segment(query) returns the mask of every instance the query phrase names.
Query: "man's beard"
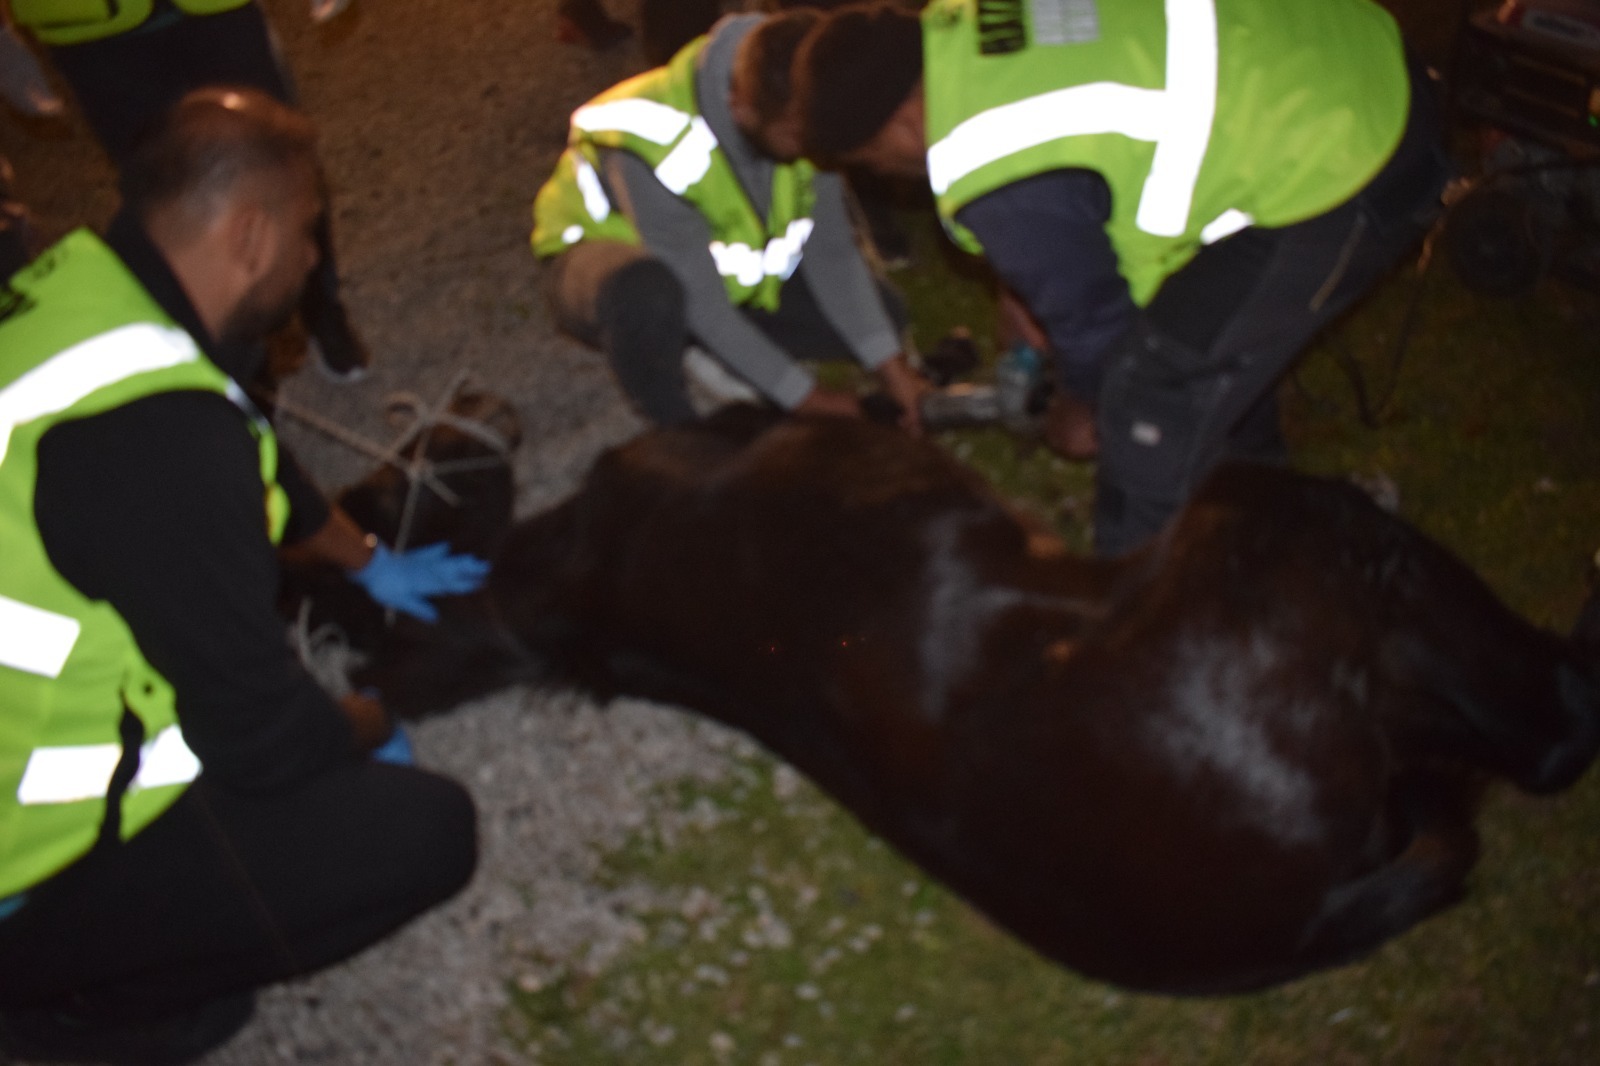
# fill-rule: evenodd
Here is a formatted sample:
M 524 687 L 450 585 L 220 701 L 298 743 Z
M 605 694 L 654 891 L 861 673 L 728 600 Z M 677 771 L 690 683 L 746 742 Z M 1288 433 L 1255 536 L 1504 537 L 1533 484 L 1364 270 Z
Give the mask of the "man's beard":
M 224 345 L 249 344 L 259 341 L 287 324 L 299 306 L 304 289 L 303 282 L 288 293 L 275 297 L 261 293 L 259 288 L 247 294 L 224 323 L 218 342 Z

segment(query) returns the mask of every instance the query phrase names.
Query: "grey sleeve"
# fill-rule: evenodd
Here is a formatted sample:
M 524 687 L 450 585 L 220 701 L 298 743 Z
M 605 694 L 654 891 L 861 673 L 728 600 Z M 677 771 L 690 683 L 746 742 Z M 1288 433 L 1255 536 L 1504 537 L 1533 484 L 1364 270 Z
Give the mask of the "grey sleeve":
M 901 351 L 902 341 L 894 322 L 884 304 L 877 279 L 862 254 L 846 201 L 843 177 L 836 173 L 818 173 L 814 182 L 816 201 L 813 210 L 814 228 L 799 267 L 821 310 L 863 365 L 874 370 Z
M 742 315 L 730 300 L 710 253 L 711 232 L 702 215 L 659 183 L 649 166 L 631 152 L 607 151 L 601 161 L 608 186 L 652 253 L 672 271 L 685 290 L 688 331 L 708 350 L 761 393 L 788 410 L 798 405 L 816 387 L 813 375 Z

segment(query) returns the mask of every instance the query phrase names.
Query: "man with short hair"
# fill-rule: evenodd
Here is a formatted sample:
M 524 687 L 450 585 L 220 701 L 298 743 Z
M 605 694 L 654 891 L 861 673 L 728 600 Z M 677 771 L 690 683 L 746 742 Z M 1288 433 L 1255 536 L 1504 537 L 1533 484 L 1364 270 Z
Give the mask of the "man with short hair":
M 470 796 L 447 778 L 369 758 L 392 728 L 380 701 L 367 694 L 332 700 L 292 657 L 276 609 L 279 543 L 297 542 L 311 556 L 344 566 L 381 604 L 425 614 L 418 598 L 476 587 L 486 567 L 475 559 L 390 553 L 322 499 L 243 392 L 265 354 L 259 339 L 291 313 L 318 255 L 316 228 L 325 208 L 311 124 L 302 116 L 254 89 L 210 88 L 187 95 L 128 160 L 122 210 L 103 240 L 84 229 L 68 234 L 0 289 L 0 720 L 0 1052 L 31 1061 L 183 1062 L 226 1039 L 250 1017 L 252 989 L 344 959 L 458 891 L 475 867 L 475 815 Z
M 1437 216 L 1448 169 L 1432 86 L 1406 55 L 1394 19 L 1369 0 L 1301 0 L 1289 8 L 1269 0 L 993 0 L 932 0 L 919 19 L 888 4 L 860 5 L 837 11 L 801 48 L 794 74 L 809 157 L 825 166 L 856 165 L 928 179 L 944 226 L 959 246 L 984 256 L 1043 326 L 1057 359 L 1056 421 L 1094 420 L 1095 434 L 1060 425 L 1049 437 L 1098 456 L 1095 540 L 1099 553 L 1121 554 L 1156 534 L 1218 462 L 1227 457 L 1283 459 L 1273 388 L 1316 332 L 1350 306 L 1412 248 Z
M 918 429 L 918 396 L 929 386 L 904 353 L 903 317 L 859 250 L 840 180 L 794 158 L 799 147 L 787 105 L 789 60 L 817 14 L 803 11 L 783 15 L 730 17 L 678 53 L 669 64 L 614 87 L 574 112 L 568 148 L 536 199 L 533 244 L 547 271 L 546 286 L 561 328 L 604 350 L 624 391 L 645 417 L 664 425 L 694 417 L 684 381 L 684 350 L 691 337 L 725 368 L 774 404 L 797 412 L 861 416 L 856 396 L 822 386 L 801 360 L 852 358 L 878 374 L 887 392 L 906 413 L 902 424 Z

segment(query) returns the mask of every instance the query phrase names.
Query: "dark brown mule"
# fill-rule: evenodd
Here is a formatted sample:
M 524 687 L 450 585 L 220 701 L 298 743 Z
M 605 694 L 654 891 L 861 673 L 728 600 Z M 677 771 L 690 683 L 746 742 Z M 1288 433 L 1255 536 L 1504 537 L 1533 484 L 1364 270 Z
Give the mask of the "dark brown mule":
M 515 490 L 511 458 L 522 437 L 515 410 L 504 398 L 486 391 L 458 391 L 443 412 L 424 411 L 393 449 L 393 458 L 338 494 L 337 503 L 359 525 L 399 551 L 447 541 L 452 551 L 492 559 L 511 526 Z M 336 624 L 351 647 L 368 655 L 430 628 L 401 616 L 393 619 L 341 570 L 326 563 L 309 563 L 291 552 L 286 555 L 279 609 L 293 619 L 305 608 L 309 629 L 327 622 Z M 452 636 L 486 613 L 475 596 L 440 598 L 435 604 L 454 624 L 449 631 Z M 397 625 L 403 632 L 398 639 L 391 634 Z
M 1503 776 L 1527 791 L 1549 792 L 1574 782 L 1600 747 L 1600 610 L 1582 646 L 1524 624 L 1449 554 L 1344 485 L 1264 468 L 1230 467 L 1215 475 L 1160 543 L 1119 561 L 1089 560 L 1043 549 L 983 485 L 936 447 L 860 421 L 774 419 L 745 409 L 696 427 L 652 432 L 604 456 L 572 501 L 513 530 L 490 578 L 499 618 L 530 654 L 596 688 L 670 700 L 747 731 L 815 780 L 875 832 L 1037 950 L 1080 972 L 1141 990 L 1213 994 L 1251 989 L 1355 958 L 1458 898 L 1476 853 L 1472 809 L 1482 780 Z M 410 655 L 410 668 L 438 675 L 438 665 Z

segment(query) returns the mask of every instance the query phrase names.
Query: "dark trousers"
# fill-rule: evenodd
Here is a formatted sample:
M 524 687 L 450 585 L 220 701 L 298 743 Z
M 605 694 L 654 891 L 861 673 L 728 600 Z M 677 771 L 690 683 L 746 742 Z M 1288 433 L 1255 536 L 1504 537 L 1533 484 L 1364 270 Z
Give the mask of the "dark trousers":
M 1207 247 L 1167 281 L 1108 357 L 1098 405 L 1099 458 L 1094 529 L 1096 551 L 1107 556 L 1123 553 L 1158 533 L 1216 464 L 1229 457 L 1270 458 L 1275 449 L 1275 387 L 1319 330 L 1341 315 L 1416 246 L 1441 211 L 1441 193 L 1449 175 L 1437 102 L 1425 73 L 1413 69 L 1411 112 L 1402 142 L 1381 172 L 1357 196 L 1321 216 L 1278 229 L 1250 228 Z
M 158 12 L 146 26 L 101 40 L 49 49 L 54 64 L 70 85 L 81 113 L 119 171 L 143 133 L 186 93 L 209 84 L 254 87 L 288 104 L 296 101 L 291 79 L 280 58 L 262 10 L 256 2 L 216 15 L 178 17 Z M 300 310 L 306 330 L 320 341 L 348 328 L 338 292 L 338 277 L 330 230 L 324 219 L 318 226 L 319 262 L 306 287 Z M 335 345 L 332 339 L 324 341 L 325 351 Z
M 351 955 L 460 890 L 476 863 L 475 811 L 463 788 L 433 773 L 375 762 L 354 762 L 286 791 L 245 795 L 212 787 L 202 775 L 171 808 L 126 843 L 105 844 L 30 892 L 22 908 L 0 922 L 0 1010 L 67 1005 L 126 1022 L 157 1018 L 218 998 L 315 970 Z
M 658 425 L 680 424 L 694 418 L 683 371 L 683 350 L 691 338 L 686 322 L 685 292 L 669 268 L 642 246 L 599 240 L 581 242 L 546 263 L 544 289 L 558 326 L 582 342 L 603 350 L 623 392 L 642 415 Z M 848 343 L 825 317 L 801 271 L 794 273 L 782 286 L 777 311 L 743 308 L 740 312 L 792 358 L 809 361 L 843 361 L 855 358 Z M 904 299 L 884 278 L 877 278 L 878 290 L 897 328 L 904 329 L 908 319 Z

